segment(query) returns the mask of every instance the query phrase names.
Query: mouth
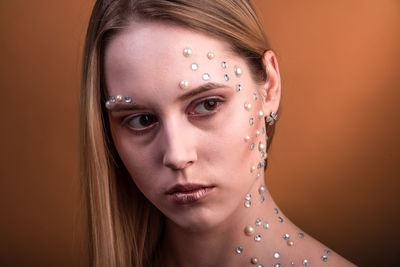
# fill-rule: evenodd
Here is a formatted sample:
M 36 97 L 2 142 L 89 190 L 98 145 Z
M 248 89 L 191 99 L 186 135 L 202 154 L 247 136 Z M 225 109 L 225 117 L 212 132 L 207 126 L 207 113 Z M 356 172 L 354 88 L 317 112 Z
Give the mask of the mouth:
M 204 199 L 214 190 L 215 186 L 213 185 L 190 184 L 178 184 L 169 189 L 166 193 L 173 202 L 180 205 L 190 204 L 198 202 Z

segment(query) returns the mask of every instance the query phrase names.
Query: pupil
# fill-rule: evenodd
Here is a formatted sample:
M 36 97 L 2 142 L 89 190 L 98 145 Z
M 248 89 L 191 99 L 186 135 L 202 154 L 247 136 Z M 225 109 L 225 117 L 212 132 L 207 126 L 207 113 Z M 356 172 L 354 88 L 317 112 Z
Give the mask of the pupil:
M 143 115 L 142 117 L 141 115 L 140 122 L 143 126 L 148 126 L 152 124 L 153 122 L 153 118 L 151 116 L 147 115 Z
M 205 108 L 209 110 L 215 109 L 214 108 L 216 104 L 216 102 L 212 100 L 210 100 L 205 103 Z

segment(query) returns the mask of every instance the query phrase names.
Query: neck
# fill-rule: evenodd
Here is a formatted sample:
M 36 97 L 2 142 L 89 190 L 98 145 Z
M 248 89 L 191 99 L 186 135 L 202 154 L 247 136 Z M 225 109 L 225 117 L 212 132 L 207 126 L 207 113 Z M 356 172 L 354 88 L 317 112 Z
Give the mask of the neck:
M 251 261 L 256 262 L 265 266 L 269 263 L 277 263 L 277 259 L 273 257 L 276 252 L 282 254 L 282 250 L 288 250 L 288 241 L 282 237 L 288 232 L 292 241 L 292 236 L 297 235 L 295 227 L 282 213 L 278 208 L 272 198 L 268 190 L 260 188 L 264 185 L 262 178 L 251 187 L 248 195 L 233 214 L 225 221 L 210 229 L 194 232 L 183 229 L 171 221 L 167 220 L 165 237 L 162 249 L 162 261 L 168 266 L 245 266 L 251 265 Z M 251 201 L 250 207 L 246 207 L 245 201 Z

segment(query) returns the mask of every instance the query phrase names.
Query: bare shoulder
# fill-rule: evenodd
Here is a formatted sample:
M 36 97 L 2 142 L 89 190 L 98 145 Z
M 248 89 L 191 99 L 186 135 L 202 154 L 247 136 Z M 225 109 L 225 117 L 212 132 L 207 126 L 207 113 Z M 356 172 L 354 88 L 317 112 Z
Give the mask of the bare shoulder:
M 293 257 L 298 260 L 296 266 L 322 266 L 329 267 L 338 266 L 342 267 L 351 266 L 357 266 L 351 262 L 340 255 L 332 249 L 323 244 L 314 238 L 304 233 L 299 239 L 297 243 L 296 249 L 294 250 Z

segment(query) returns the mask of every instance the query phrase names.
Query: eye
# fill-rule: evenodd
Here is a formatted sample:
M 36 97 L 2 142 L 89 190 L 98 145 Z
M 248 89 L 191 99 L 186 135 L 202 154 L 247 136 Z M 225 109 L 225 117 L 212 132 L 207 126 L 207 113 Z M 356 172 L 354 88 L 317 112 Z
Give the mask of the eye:
M 132 128 L 136 130 L 141 130 L 150 127 L 154 124 L 157 123 L 157 119 L 156 116 L 149 114 L 140 114 L 142 115 L 137 115 L 129 118 L 127 119 L 126 124 L 130 126 Z
M 194 111 L 191 112 L 191 114 L 205 114 L 210 113 L 214 111 L 218 108 L 222 101 L 222 100 L 215 98 L 209 98 L 211 99 L 207 99 L 200 102 L 195 106 Z

